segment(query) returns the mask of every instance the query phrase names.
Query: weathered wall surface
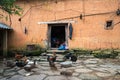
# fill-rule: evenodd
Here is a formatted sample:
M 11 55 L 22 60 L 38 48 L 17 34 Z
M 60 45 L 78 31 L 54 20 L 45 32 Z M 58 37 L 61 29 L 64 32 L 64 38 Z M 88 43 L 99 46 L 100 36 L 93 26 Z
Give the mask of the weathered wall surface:
M 31 0 L 27 2 L 23 0 L 20 0 L 20 1 L 16 3 L 19 4 L 24 10 L 22 16 L 20 16 L 12 15 L 11 21 L 12 19 L 12 25 L 11 25 L 14 30 L 11 33 L 9 37 L 9 48 L 12 48 L 23 47 L 30 43 L 41 44 L 43 47 L 44 45 L 44 41 L 47 40 L 47 33 L 48 25 L 46 24 L 38 24 L 38 22 L 50 21 L 59 19 L 72 17 L 74 16 L 78 16 L 81 14 L 86 14 L 84 15 L 90 14 L 101 13 L 115 11 L 119 8 L 120 8 L 120 0 L 58 0 L 57 3 L 53 0 Z M 109 30 L 107 30 L 104 28 L 107 20 L 113 20 L 114 23 L 116 23 L 120 21 L 120 16 L 118 16 L 114 13 L 109 13 L 111 14 L 99 15 L 90 16 L 84 17 L 82 20 L 79 18 L 70 19 L 77 21 L 74 23 L 72 23 L 74 31 L 73 32 L 73 39 L 68 41 L 69 48 L 85 48 L 89 49 L 108 48 L 120 48 L 120 24 L 114 26 L 113 29 Z M 24 33 L 24 29 L 26 28 L 27 30 L 27 34 Z M 17 20 L 21 17 L 21 21 Z

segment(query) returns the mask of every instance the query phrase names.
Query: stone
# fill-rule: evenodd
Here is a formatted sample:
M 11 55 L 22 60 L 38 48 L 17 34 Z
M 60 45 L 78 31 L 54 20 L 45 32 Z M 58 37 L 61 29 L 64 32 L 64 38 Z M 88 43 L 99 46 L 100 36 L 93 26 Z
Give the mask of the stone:
M 2 76 L 0 76 L 0 79 L 4 77 Z
M 77 64 L 78 62 L 78 64 L 82 62 L 82 61 L 78 59 L 76 62 Z
M 105 68 L 110 68 L 110 66 L 105 64 L 103 65 L 103 64 L 98 66 Z
M 12 60 L 7 60 L 6 62 L 6 66 L 12 68 L 16 66 L 15 62 Z
M 48 70 L 46 71 L 50 70 L 50 67 L 47 67 L 41 66 L 41 70 L 46 70 L 44 71 Z
M 8 80 L 5 78 L 1 78 L 0 80 Z
M 1 74 L 5 71 L 3 69 L 0 69 L 0 74 Z
M 92 74 L 81 74 L 79 77 L 80 79 L 85 80 L 102 80 L 100 78 Z
M 119 65 L 112 63 L 107 63 L 103 65 L 99 65 L 102 67 L 110 68 L 115 69 L 120 69 L 120 65 Z
M 100 77 L 108 77 L 112 75 L 109 73 L 105 73 L 97 72 L 96 75 Z
M 65 71 L 61 71 L 60 74 L 66 76 L 72 76 L 73 72 L 72 70 L 67 70 Z
M 66 80 L 83 80 L 76 77 L 68 77 L 68 79 Z
M 24 77 L 20 75 L 16 75 L 12 76 L 9 80 L 24 80 Z
M 72 66 L 75 67 L 80 66 L 82 64 L 73 62 Z
M 39 73 L 49 75 L 51 76 L 56 75 L 60 75 L 60 72 L 58 71 L 42 71 Z
M 116 73 L 119 73 L 120 75 L 120 69 L 116 71 L 118 72 Z
M 72 66 L 72 62 L 70 61 L 66 61 L 59 64 L 61 64 L 61 67 L 67 68 Z
M 30 71 L 34 68 L 31 67 L 33 66 L 28 64 L 24 66 L 24 70 L 26 71 Z
M 100 59 L 86 59 L 88 60 L 84 61 L 84 64 L 97 64 L 99 60 Z
M 46 61 L 48 56 L 40 56 L 40 61 L 42 59 L 46 59 Z
M 7 76 L 12 76 L 16 74 L 16 72 L 4 72 L 4 74 L 2 75 Z
M 42 64 L 48 64 L 50 63 L 45 61 L 41 61 L 37 63 L 41 65 Z
M 118 72 L 117 71 L 110 69 L 109 68 L 109 72 L 113 75 L 114 75 Z
M 120 80 L 120 75 L 115 75 L 114 78 L 114 80 Z
M 93 67 L 97 67 L 97 65 L 95 64 L 87 64 L 86 67 L 91 67 L 89 68 Z
M 75 76 L 79 76 L 79 73 L 75 72 L 74 71 L 73 76 L 77 77 Z
M 24 76 L 24 80 L 45 80 L 43 79 L 47 76 L 45 74 L 41 74 L 39 75 L 33 75 L 25 77 Z
M 8 68 L 10 69 L 5 69 L 5 72 L 12 72 L 16 70 L 13 68 Z
M 40 72 L 42 70 L 38 68 L 35 68 L 30 71 L 36 72 Z
M 25 76 L 30 76 L 32 74 L 30 73 L 26 73 Z
M 80 65 L 81 66 L 76 66 L 76 68 L 84 68 L 84 66 Z
M 66 69 L 73 70 L 77 68 L 75 67 L 71 66 L 73 67 L 69 67 Z
M 41 56 L 46 56 L 48 54 L 46 53 L 41 53 Z
M 88 73 L 94 71 L 89 69 L 83 68 L 81 69 L 75 69 L 75 72 L 82 73 Z
M 69 69 L 67 68 L 61 68 L 60 67 L 59 72 L 63 71 L 67 71 Z
M 62 67 L 61 69 L 61 62 L 55 62 L 55 64 L 57 68 L 57 70 L 50 69 L 52 68 L 49 66 L 49 62 L 45 61 L 38 61 L 38 63 L 37 68 L 32 69 L 31 72 L 28 72 L 21 68 L 20 67 L 6 68 L 2 66 L 0 66 L 1 67 L 0 70 L 0 80 L 112 80 L 114 76 L 115 78 L 113 79 L 119 80 L 120 78 L 119 73 L 120 75 L 120 65 L 116 63 L 112 62 L 109 62 L 112 60 L 106 61 L 108 60 L 101 59 L 91 58 L 93 59 L 88 58 L 84 58 L 84 59 L 77 60 L 77 62 L 72 62 L 72 65 L 66 68 Z M 69 76 L 63 75 L 60 74 L 61 71 L 71 71 L 73 72 L 72 75 Z M 59 55 L 57 58 L 62 60 L 62 56 L 61 58 L 59 58 Z M 37 58 L 36 56 L 35 58 Z
M 40 64 L 40 65 L 45 67 L 49 67 L 49 62 L 43 62 L 38 64 Z
M 43 80 L 68 80 L 67 77 L 63 76 L 48 76 L 48 77 Z
M 94 68 L 90 68 L 93 70 L 99 71 L 102 72 L 106 72 L 104 73 L 109 72 L 109 69 L 108 68 L 96 67 Z
M 16 71 L 20 70 L 22 68 L 15 66 L 13 69 Z
M 61 67 L 60 63 L 56 63 L 55 61 L 55 65 L 57 68 L 61 68 Z
M 65 61 L 63 59 L 59 58 L 56 57 L 56 62 L 60 62 L 58 63 Z
M 27 74 L 31 74 L 30 75 L 34 73 L 32 72 L 28 72 L 23 69 L 17 72 L 19 73 L 19 74 L 23 76 L 26 76 Z
M 23 69 L 22 69 L 17 72 L 21 75 L 24 75 L 28 72 Z
M 118 70 L 120 69 L 120 65 L 111 64 L 113 65 L 108 65 L 111 69 Z
M 41 62 L 39 61 L 44 61 L 45 62 L 46 61 L 47 63 L 47 58 L 43 59 L 40 59 L 37 61 Z

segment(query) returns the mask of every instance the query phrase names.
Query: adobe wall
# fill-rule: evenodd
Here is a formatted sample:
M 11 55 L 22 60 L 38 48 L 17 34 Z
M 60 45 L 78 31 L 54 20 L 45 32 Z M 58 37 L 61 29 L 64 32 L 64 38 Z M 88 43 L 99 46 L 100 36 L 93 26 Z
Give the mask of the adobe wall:
M 11 21 L 12 19 L 12 23 L 13 33 L 12 31 L 9 37 L 9 48 L 17 48 L 24 47 L 28 44 L 39 44 L 43 46 L 46 39 L 47 41 L 47 33 L 48 25 L 46 24 L 38 24 L 38 22 L 43 22 L 55 20 L 64 18 L 68 18 L 76 16 L 78 16 L 81 14 L 86 14 L 84 15 L 90 14 L 101 13 L 115 11 L 119 8 L 118 7 L 120 8 L 120 2 L 117 2 L 120 0 L 58 0 L 57 4 L 54 0 L 42 1 L 44 0 L 31 0 L 27 2 L 23 0 L 17 2 L 24 10 L 22 16 L 12 15 Z M 113 20 L 114 23 L 116 23 L 120 21 L 120 16 L 118 16 L 114 13 L 109 13 L 111 14 L 99 15 L 98 15 L 83 17 L 82 21 L 80 18 L 76 18 L 70 19 L 76 21 L 75 23 L 72 23 L 74 31 L 73 32 L 73 39 L 71 40 L 68 39 L 68 42 L 69 48 L 85 48 L 89 49 L 108 48 L 120 48 L 120 24 L 114 26 L 113 29 L 109 30 L 107 30 L 104 28 L 107 20 Z M 25 26 L 28 32 L 26 35 L 24 32 L 25 28 Z M 21 17 L 21 21 L 17 20 Z

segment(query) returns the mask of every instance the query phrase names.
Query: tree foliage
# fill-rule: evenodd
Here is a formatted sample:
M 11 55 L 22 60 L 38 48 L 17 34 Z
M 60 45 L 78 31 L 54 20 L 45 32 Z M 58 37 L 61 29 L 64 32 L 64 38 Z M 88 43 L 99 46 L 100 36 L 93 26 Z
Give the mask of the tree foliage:
M 21 8 L 17 5 L 15 4 L 16 0 L 0 0 L 0 9 L 1 9 L 9 14 L 15 14 L 20 15 L 20 11 L 23 9 Z

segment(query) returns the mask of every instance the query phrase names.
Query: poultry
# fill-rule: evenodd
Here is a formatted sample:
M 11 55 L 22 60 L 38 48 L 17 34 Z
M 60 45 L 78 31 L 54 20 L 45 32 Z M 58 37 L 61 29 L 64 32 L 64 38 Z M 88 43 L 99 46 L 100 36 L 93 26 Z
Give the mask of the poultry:
M 78 61 L 77 60 L 77 56 L 73 55 L 71 57 L 71 61 L 74 62 Z
M 16 60 L 16 66 L 20 67 L 24 67 L 28 62 L 27 61 L 27 57 L 25 55 L 24 57 L 18 58 Z
M 18 60 L 19 60 L 24 56 L 22 54 L 16 53 L 15 55 L 15 59 Z
M 6 64 L 4 65 L 11 68 L 15 67 L 15 62 L 14 62 L 11 60 L 6 60 L 4 57 L 3 62 L 3 64 Z
M 24 70 L 29 71 L 30 71 L 34 68 L 36 68 L 36 64 L 37 64 L 36 60 L 32 61 L 29 61 L 29 59 L 27 65 L 24 66 Z
M 17 52 L 15 54 L 16 66 L 20 67 L 24 67 L 27 63 L 27 57 L 22 54 L 23 53 Z
M 56 70 L 57 70 L 57 67 L 56 67 L 54 62 L 56 61 L 56 56 L 57 58 L 56 53 L 53 53 L 53 56 L 48 56 L 48 58 L 47 59 L 51 68 L 51 69 Z
M 64 58 L 64 62 L 65 61 L 68 59 L 72 61 L 72 62 L 76 62 L 77 60 L 77 56 L 76 56 L 72 53 L 68 53 L 64 56 L 63 60 Z
M 72 76 L 73 72 L 73 70 L 71 71 L 67 70 L 69 71 L 61 71 L 60 74 L 66 76 Z

